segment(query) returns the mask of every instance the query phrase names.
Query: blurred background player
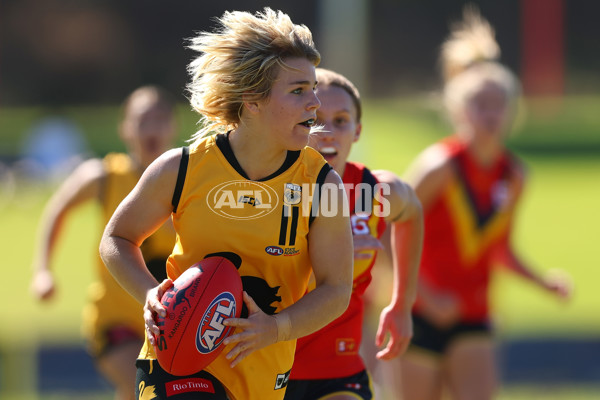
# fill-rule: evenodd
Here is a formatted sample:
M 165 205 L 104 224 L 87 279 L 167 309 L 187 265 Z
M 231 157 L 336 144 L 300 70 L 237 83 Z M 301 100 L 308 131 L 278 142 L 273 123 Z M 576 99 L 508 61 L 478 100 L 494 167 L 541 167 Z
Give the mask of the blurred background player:
M 447 384 L 453 399 L 484 400 L 493 398 L 497 384 L 496 367 L 488 301 L 488 290 L 492 267 L 497 264 L 505 266 L 542 288 L 563 298 L 569 295 L 569 281 L 562 275 L 541 277 L 520 260 L 511 248 L 511 230 L 516 209 L 525 181 L 524 168 L 520 161 L 505 148 L 504 142 L 514 116 L 519 92 L 518 82 L 512 73 L 497 61 L 500 52 L 491 27 L 474 8 L 466 8 L 463 22 L 456 25 L 442 47 L 441 56 L 444 80 L 444 99 L 455 133 L 426 149 L 409 168 L 408 177 L 422 203 L 425 214 L 425 237 L 419 276 L 418 294 L 413 316 L 414 330 L 413 341 L 401 363 L 403 399 L 440 399 L 442 394 L 442 384 Z
M 161 88 L 146 85 L 131 93 L 124 103 L 122 119 L 119 126 L 119 134 L 127 149 L 127 153 L 111 153 L 102 159 L 89 159 L 78 166 L 53 195 L 45 208 L 39 227 L 40 232 L 34 262 L 34 274 L 31 286 L 34 296 L 44 301 L 48 300 L 55 294 L 55 281 L 50 267 L 53 254 L 60 237 L 62 225 L 69 214 L 84 202 L 97 201 L 102 211 L 102 229 L 122 199 L 132 190 L 145 168 L 159 155 L 172 146 L 176 135 L 176 125 L 174 113 L 175 101 Z M 133 399 L 135 376 L 135 362 L 144 338 L 144 323 L 141 313 L 141 307 L 114 279 L 98 256 L 96 280 L 92 283 L 89 293 L 89 303 L 84 310 L 84 332 L 92 355 L 99 370 L 116 389 L 116 399 Z M 175 235 L 171 221 L 167 221 L 158 231 L 144 242 L 142 249 L 147 267 L 158 280 L 166 279 L 166 260 L 175 242 Z
M 307 146 L 320 103 L 315 93 L 317 83 L 315 69 L 320 60 L 309 28 L 293 23 L 287 14 L 266 7 L 263 12 L 225 12 L 217 21 L 219 26 L 212 32 L 203 32 L 192 39 L 192 49 L 199 53 L 188 67 L 192 79 L 189 86 L 191 106 L 203 117 L 203 125 L 190 146 L 169 150 L 150 165 L 131 194 L 120 205 L 107 225 L 100 246 L 101 257 L 118 280 L 144 307 L 147 339 L 136 364 L 138 368 L 136 388 L 141 398 L 180 399 L 282 400 L 292 366 L 296 339 L 320 329 L 343 313 L 348 304 L 352 285 L 352 240 L 349 216 L 343 212 L 346 198 L 340 177 L 315 150 Z M 160 332 L 155 317 L 166 313 L 159 299 L 172 283 L 169 279 L 160 283 L 148 273 L 141 260 L 139 244 L 164 221 L 173 218 L 178 241 L 167 262 L 168 278 L 175 279 L 196 262 L 216 253 L 229 256 L 238 267 L 244 290 L 244 317 L 226 319 L 222 325 L 235 327 L 235 332 L 224 340 L 225 350 L 202 371 L 184 377 L 168 374 L 156 360 L 154 345 Z M 311 205 L 321 209 L 321 190 L 331 213 L 310 213 Z M 311 272 L 316 276 L 316 288 L 305 295 Z M 220 200 L 230 196 L 233 202 L 218 200 L 214 188 L 222 188 Z M 273 211 L 257 216 L 257 204 Z M 281 251 L 274 254 L 268 250 L 275 248 Z M 183 382 L 204 383 L 189 386 Z
M 376 340 L 376 346 L 386 346 L 377 353 L 378 359 L 388 360 L 403 354 L 412 336 L 411 310 L 416 294 L 416 283 L 423 238 L 423 216 L 420 203 L 413 190 L 391 172 L 382 170 L 372 172 L 362 164 L 348 161 L 352 145 L 358 141 L 362 130 L 361 119 L 362 110 L 359 92 L 349 80 L 340 74 L 326 69 L 317 68 L 317 94 L 322 105 L 317 111 L 317 123 L 324 126 L 324 130 L 311 136 L 310 146 L 318 150 L 343 179 L 350 202 L 351 221 L 354 245 L 354 279 L 352 296 L 348 309 L 338 318 L 322 329 L 297 341 L 295 359 L 285 400 L 337 399 L 373 399 L 372 383 L 359 352 L 362 339 L 364 304 L 363 296 L 372 279 L 371 274 L 378 251 L 383 248 L 379 240 L 386 228 L 391 223 L 394 266 L 394 279 L 391 303 L 381 312 Z

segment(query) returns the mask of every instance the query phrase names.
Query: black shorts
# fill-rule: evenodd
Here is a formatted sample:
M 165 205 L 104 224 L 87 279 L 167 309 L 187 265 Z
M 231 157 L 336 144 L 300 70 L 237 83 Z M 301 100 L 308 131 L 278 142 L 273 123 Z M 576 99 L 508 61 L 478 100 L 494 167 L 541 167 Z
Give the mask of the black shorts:
M 110 328 L 101 333 L 96 335 L 88 345 L 89 352 L 94 358 L 98 359 L 118 348 L 125 344 L 135 343 L 140 349 L 144 342 L 144 337 L 140 336 L 138 332 L 127 326 L 123 325 L 117 325 Z
M 371 400 L 373 397 L 370 378 L 367 372 L 364 370 L 356 374 L 348 377 L 329 379 L 307 380 L 289 380 L 285 395 L 284 400 L 316 400 L 326 396 L 330 396 L 336 394 L 345 394 L 353 396 L 357 399 L 362 400 Z
M 201 371 L 195 374 L 186 376 L 177 376 L 169 374 L 161 368 L 157 360 L 137 359 L 136 364 L 137 370 L 135 390 L 135 399 L 180 400 L 197 400 L 201 399 L 220 400 L 227 400 L 228 397 L 222 384 L 213 376 L 205 371 Z
M 452 342 L 459 337 L 473 334 L 480 335 L 491 336 L 491 328 L 488 322 L 471 323 L 461 322 L 447 328 L 442 329 L 435 326 L 427 320 L 419 315 L 413 314 L 413 335 L 410 346 L 413 348 L 423 349 L 438 355 L 444 354 Z

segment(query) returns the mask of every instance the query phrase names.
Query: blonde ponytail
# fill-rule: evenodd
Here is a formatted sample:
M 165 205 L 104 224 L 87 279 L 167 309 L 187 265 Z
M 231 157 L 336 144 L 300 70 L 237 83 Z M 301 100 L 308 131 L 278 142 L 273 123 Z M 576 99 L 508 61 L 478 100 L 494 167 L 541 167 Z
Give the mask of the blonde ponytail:
M 441 47 L 440 62 L 444 81 L 447 81 L 465 70 L 475 63 L 483 61 L 498 61 L 500 56 L 500 48 L 495 38 L 495 34 L 494 30 L 487 20 L 482 17 L 477 7 L 473 5 L 467 5 L 463 11 L 463 20 L 452 25 L 450 34 Z

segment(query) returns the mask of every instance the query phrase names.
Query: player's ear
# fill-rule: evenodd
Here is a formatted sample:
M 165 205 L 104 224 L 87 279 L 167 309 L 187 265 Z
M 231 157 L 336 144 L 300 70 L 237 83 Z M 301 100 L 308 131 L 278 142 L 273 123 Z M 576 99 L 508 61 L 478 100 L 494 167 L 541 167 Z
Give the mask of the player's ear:
M 120 121 L 118 125 L 118 130 L 119 138 L 123 141 L 127 140 L 126 139 L 126 122 L 124 119 Z
M 258 113 L 259 109 L 259 101 L 255 93 L 245 93 L 242 95 L 243 107 L 249 111 L 254 114 Z
M 359 140 L 362 130 L 362 125 L 359 121 L 359 123 L 357 123 L 353 142 L 357 142 Z

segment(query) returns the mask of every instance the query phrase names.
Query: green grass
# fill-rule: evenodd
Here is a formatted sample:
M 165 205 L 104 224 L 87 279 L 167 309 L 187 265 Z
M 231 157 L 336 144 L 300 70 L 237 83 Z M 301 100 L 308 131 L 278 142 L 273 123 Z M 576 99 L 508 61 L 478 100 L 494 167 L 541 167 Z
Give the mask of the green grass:
M 515 244 L 518 251 L 535 269 L 542 271 L 551 268 L 562 268 L 571 274 L 575 284 L 573 296 L 570 302 L 562 303 L 522 281 L 505 273 L 499 274 L 494 290 L 498 318 L 502 332 L 507 334 L 538 335 L 597 335 L 600 331 L 600 320 L 591 317 L 600 309 L 600 298 L 597 294 L 596 283 L 600 281 L 600 248 L 597 243 L 600 236 L 600 213 L 597 208 L 600 201 L 600 160 L 584 160 L 541 158 L 526 158 L 530 168 L 529 187 L 525 192 L 515 229 Z
M 552 385 L 544 387 L 540 386 L 524 386 L 507 387 L 502 389 L 497 400 L 589 400 L 598 399 L 600 392 L 598 387 L 579 387 L 575 386 L 567 387 Z
M 589 142 L 591 148 L 600 142 L 597 135 L 591 136 L 592 127 L 600 132 L 600 125 L 589 118 L 597 109 L 598 99 L 592 99 L 588 107 L 568 109 L 573 115 L 555 117 L 563 122 L 551 124 L 542 117 L 528 124 L 538 130 L 535 139 L 526 136 L 524 129 L 511 140 L 511 146 L 522 156 L 529 168 L 529 181 L 515 228 L 515 244 L 518 251 L 538 271 L 561 267 L 572 275 L 576 287 L 571 302 L 563 304 L 504 271 L 498 273 L 492 287 L 493 303 L 499 326 L 499 332 L 503 337 L 534 336 L 600 336 L 600 321 L 595 317 L 600 306 L 596 285 L 600 280 L 600 211 L 600 157 L 581 157 L 570 148 L 558 154 L 555 143 L 568 143 L 559 130 L 570 127 L 577 143 Z M 29 294 L 32 256 L 38 220 L 53 186 L 30 186 L 19 183 L 12 198 L 0 191 L 0 241 L 3 245 L 4 285 L 5 304 L 0 310 L 3 326 L 0 330 L 0 380 L 0 385 L 7 389 L 6 375 L 19 376 L 19 382 L 8 382 L 8 386 L 34 387 L 35 370 L 27 359 L 20 363 L 21 370 L 9 364 L 10 354 L 30 355 L 39 343 L 80 343 L 81 312 L 94 271 L 99 236 L 102 228 L 99 221 L 99 211 L 94 205 L 87 205 L 76 211 L 68 220 L 53 263 L 58 287 L 57 298 L 46 304 L 38 304 Z M 351 155 L 351 159 L 363 162 L 373 169 L 387 168 L 401 175 L 418 152 L 448 132 L 436 110 L 417 102 L 372 100 L 365 103 L 363 135 Z M 102 154 L 119 147 L 115 129 L 117 118 L 115 107 L 71 110 L 76 121 L 84 127 L 95 154 Z M 24 132 L 38 110 L 0 109 L 0 138 L 4 155 L 16 153 L 20 137 L 13 132 Z M 500 399 L 592 399 L 588 389 L 568 389 L 545 392 L 538 387 L 505 388 Z M 181 144 L 195 129 L 196 116 L 181 107 Z M 553 149 L 544 153 L 529 150 L 530 143 L 545 143 L 544 129 Z M 571 125 L 576 117 L 582 118 L 580 134 Z M 29 391 L 23 399 L 37 399 L 36 394 Z M 0 390 L 0 398 L 18 398 L 18 393 L 7 397 Z M 62 396 L 42 399 L 70 398 Z

